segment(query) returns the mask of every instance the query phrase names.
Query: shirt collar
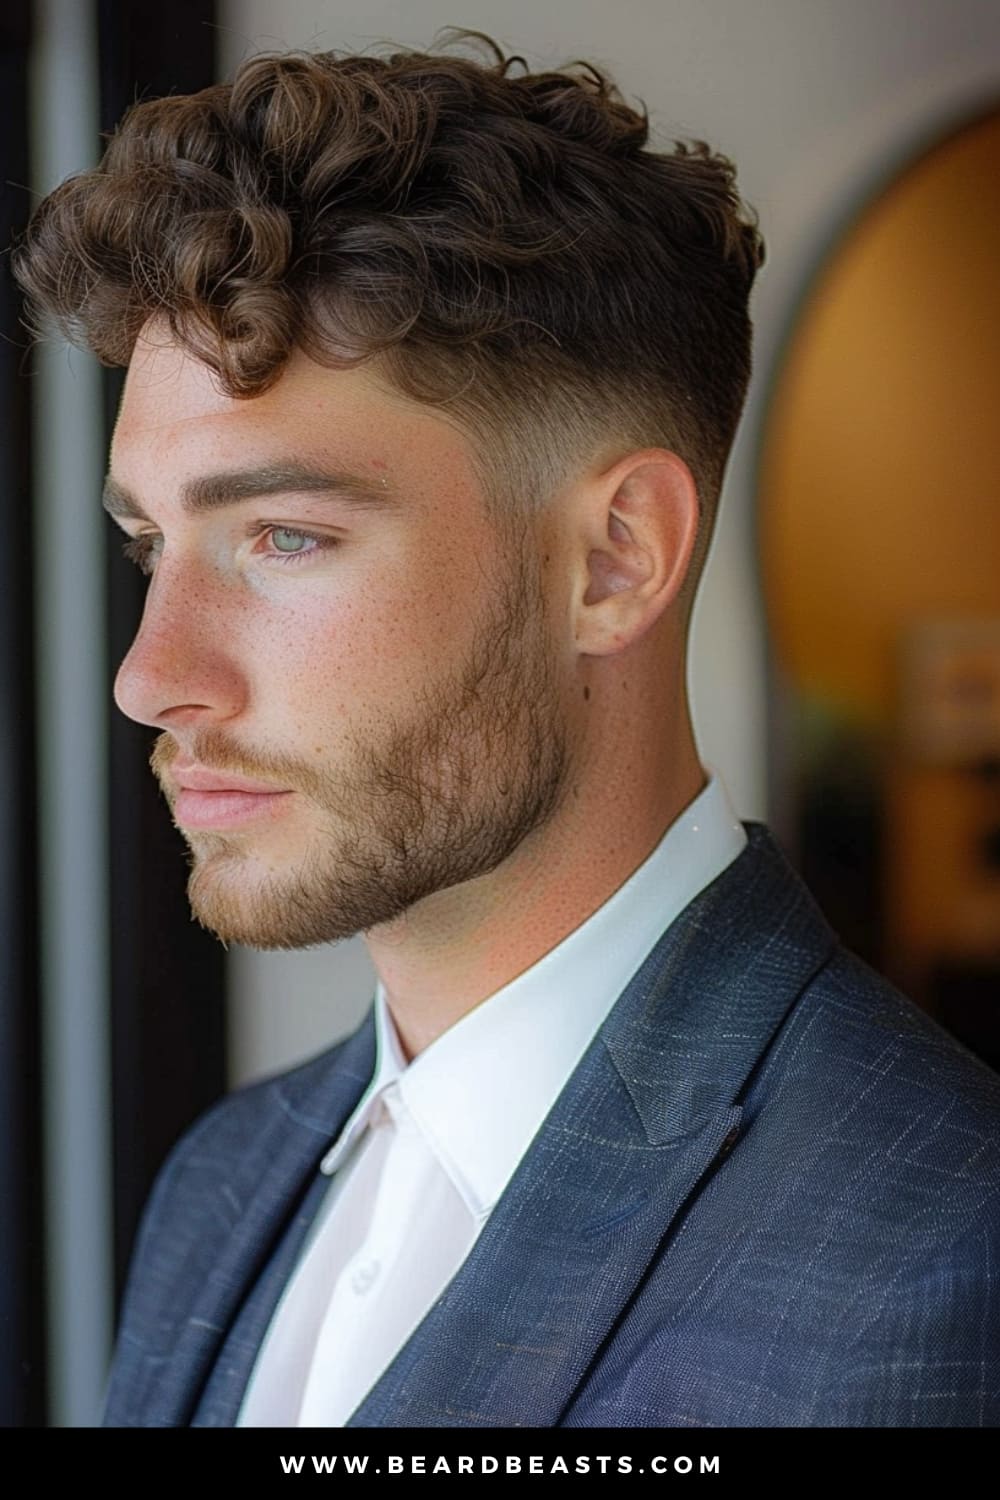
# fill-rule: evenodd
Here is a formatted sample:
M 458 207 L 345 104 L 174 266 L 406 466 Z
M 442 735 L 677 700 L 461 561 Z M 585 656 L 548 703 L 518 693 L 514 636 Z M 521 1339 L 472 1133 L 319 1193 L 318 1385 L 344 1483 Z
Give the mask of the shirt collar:
M 333 1147 L 321 1161 L 321 1170 L 325 1173 L 333 1173 L 338 1169 L 363 1131 L 378 1114 L 378 1102 L 387 1089 L 394 1085 L 408 1066 L 387 1004 L 383 988 L 380 982 L 376 989 L 375 1008 L 376 1038 L 376 1064 L 372 1079 Z
M 676 916 L 742 851 L 747 838 L 717 771 L 707 766 L 708 784 L 670 826 L 648 858 L 600 908 L 530 968 L 470 1010 L 407 1065 L 381 983 L 375 999 L 377 1058 L 372 1081 L 321 1168 L 334 1172 L 369 1121 L 384 1090 L 394 1088 L 473 1214 L 482 1218 L 492 1209 L 559 1093 L 627 983 Z

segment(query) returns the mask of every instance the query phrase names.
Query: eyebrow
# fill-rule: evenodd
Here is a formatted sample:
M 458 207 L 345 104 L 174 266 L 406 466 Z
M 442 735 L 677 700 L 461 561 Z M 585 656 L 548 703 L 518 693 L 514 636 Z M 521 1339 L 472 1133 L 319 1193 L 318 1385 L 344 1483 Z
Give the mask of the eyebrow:
M 252 468 L 210 474 L 187 481 L 180 489 L 181 508 L 185 514 L 196 515 L 239 504 L 251 499 L 293 493 L 326 496 L 362 509 L 383 507 L 396 498 L 386 481 L 378 482 L 355 475 L 323 471 L 295 461 L 287 461 Z M 151 520 L 137 499 L 127 488 L 108 474 L 103 484 L 102 507 L 115 519 Z

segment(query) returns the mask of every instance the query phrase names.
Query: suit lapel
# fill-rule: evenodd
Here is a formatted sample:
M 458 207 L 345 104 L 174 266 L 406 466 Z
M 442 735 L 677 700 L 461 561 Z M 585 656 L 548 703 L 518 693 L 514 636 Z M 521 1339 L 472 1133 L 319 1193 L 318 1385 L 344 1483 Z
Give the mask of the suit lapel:
M 747 848 L 677 919 L 623 992 L 548 1115 L 469 1255 L 447 1288 L 349 1420 L 347 1426 L 555 1426 L 601 1345 L 627 1306 L 661 1243 L 699 1182 L 733 1140 L 741 1122 L 740 1092 L 797 996 L 832 952 L 836 938 L 765 827 L 750 823 Z

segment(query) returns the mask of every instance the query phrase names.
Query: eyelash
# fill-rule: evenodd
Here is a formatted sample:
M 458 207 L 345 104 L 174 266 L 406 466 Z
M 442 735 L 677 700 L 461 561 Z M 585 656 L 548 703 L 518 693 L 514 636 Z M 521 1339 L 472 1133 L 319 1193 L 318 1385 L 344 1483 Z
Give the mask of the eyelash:
M 308 551 L 292 553 L 275 552 L 261 554 L 267 557 L 278 560 L 283 565 L 296 564 L 338 544 L 338 539 L 327 535 L 316 534 L 292 527 L 270 523 L 252 529 L 247 533 L 251 537 L 261 536 L 278 531 L 315 544 Z M 152 560 L 153 534 L 140 533 L 123 542 L 122 549 L 124 556 L 139 567 L 142 572 L 149 577 L 155 569 Z

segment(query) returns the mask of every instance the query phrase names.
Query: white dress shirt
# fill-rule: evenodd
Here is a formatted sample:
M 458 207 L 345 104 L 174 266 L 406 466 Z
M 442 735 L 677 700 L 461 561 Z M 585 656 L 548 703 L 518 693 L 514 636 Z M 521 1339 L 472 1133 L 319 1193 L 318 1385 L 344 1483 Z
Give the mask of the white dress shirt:
M 238 1418 L 238 1426 L 343 1426 L 458 1271 L 556 1099 L 621 992 L 674 918 L 742 851 L 747 837 L 716 771 L 708 766 L 709 783 L 669 828 L 650 856 L 596 912 L 525 972 L 466 1013 L 407 1065 L 381 984 L 375 998 L 377 1050 L 374 1077 L 321 1166 L 332 1182 L 263 1340 Z

